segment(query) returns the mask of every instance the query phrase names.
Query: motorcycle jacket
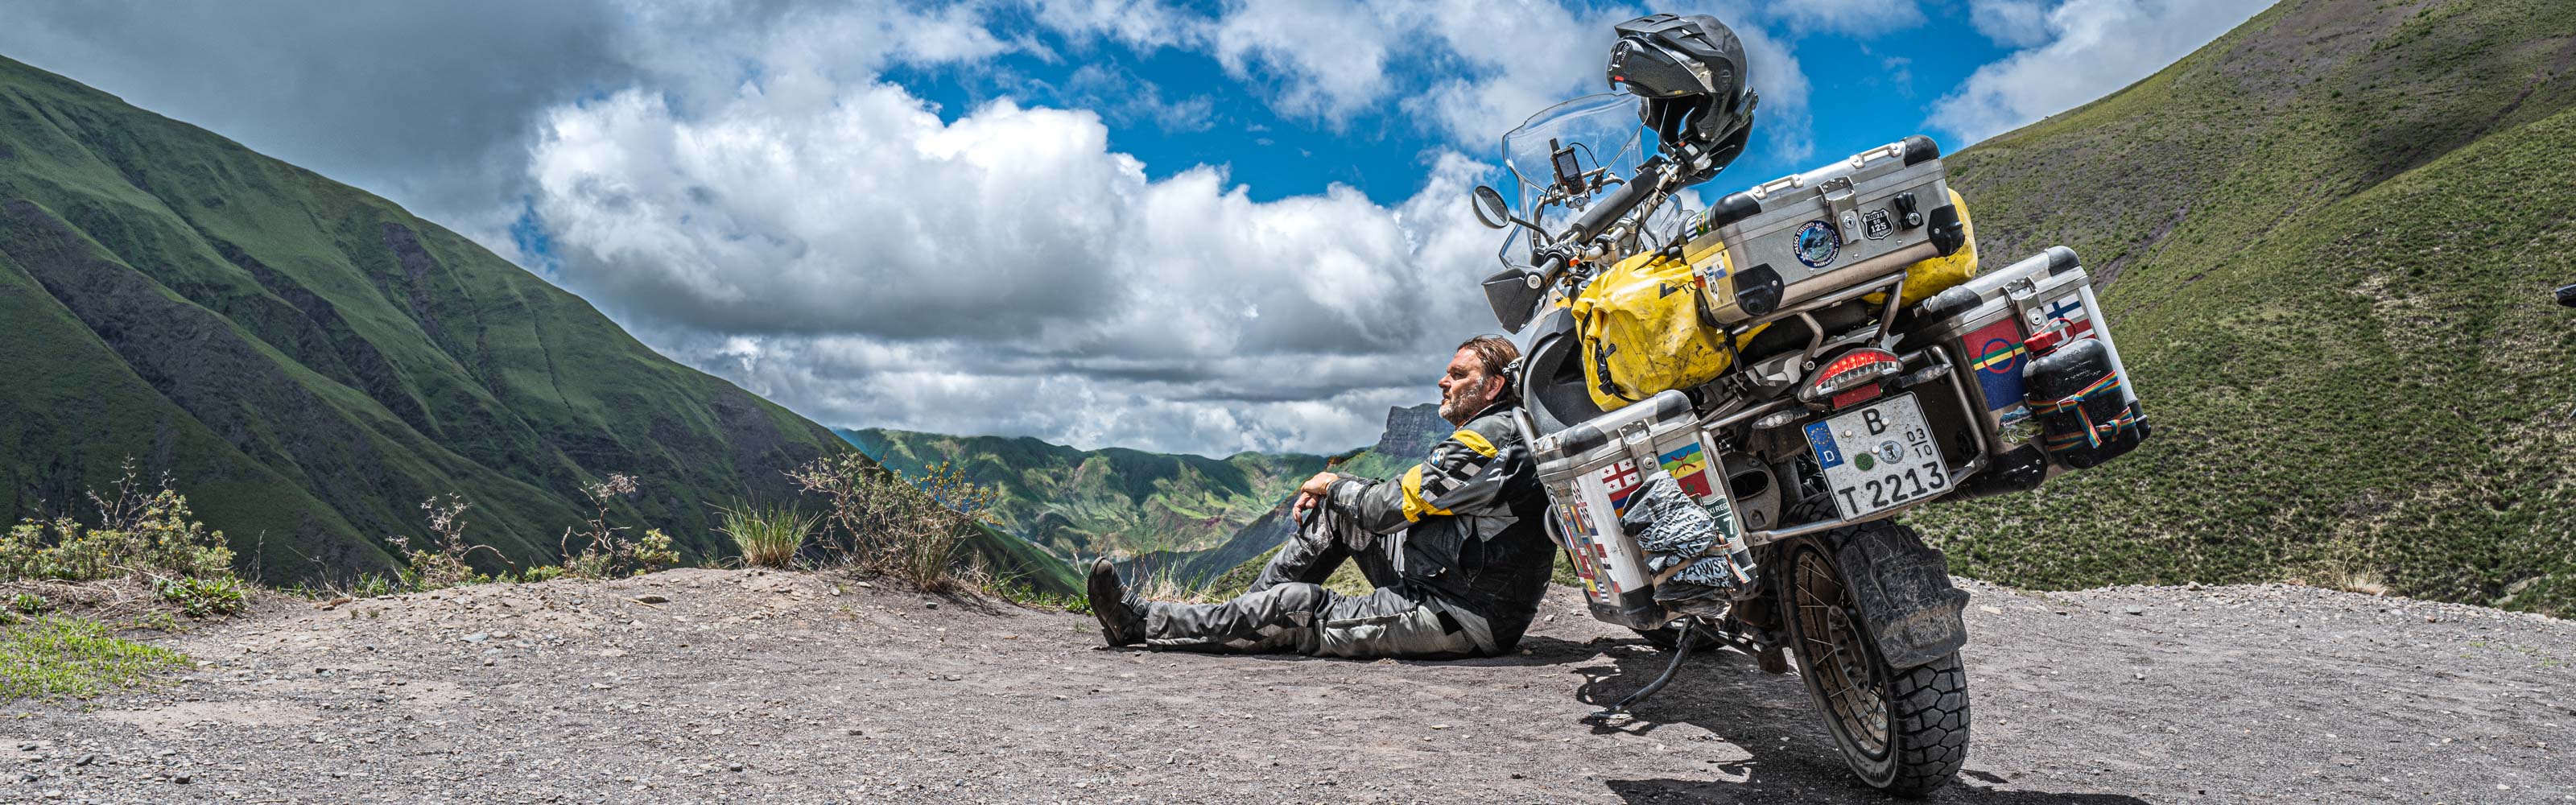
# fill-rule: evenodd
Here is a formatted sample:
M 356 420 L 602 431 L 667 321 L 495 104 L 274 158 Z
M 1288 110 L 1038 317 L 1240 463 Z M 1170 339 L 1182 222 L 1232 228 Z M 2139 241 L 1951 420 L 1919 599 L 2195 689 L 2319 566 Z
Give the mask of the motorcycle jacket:
M 1380 481 L 1348 476 L 1330 485 L 1324 504 L 1336 514 L 1379 536 L 1375 548 L 1386 552 L 1408 597 L 1427 595 L 1485 618 L 1496 654 L 1510 651 L 1533 619 L 1554 567 L 1555 545 L 1545 533 L 1542 519 L 1549 503 L 1511 415 L 1516 402 L 1508 396 L 1483 411 L 1433 447 L 1422 462 L 1395 479 Z

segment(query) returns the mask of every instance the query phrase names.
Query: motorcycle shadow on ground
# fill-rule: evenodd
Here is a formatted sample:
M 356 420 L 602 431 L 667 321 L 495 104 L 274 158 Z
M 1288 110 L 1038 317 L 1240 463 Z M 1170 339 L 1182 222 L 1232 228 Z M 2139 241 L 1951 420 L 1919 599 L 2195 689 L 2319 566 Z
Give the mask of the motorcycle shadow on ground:
M 1718 803 L 1823 802 L 1882 803 L 1897 801 L 1864 785 L 1845 767 L 1796 674 L 1761 674 L 1751 656 L 1731 649 L 1696 651 L 1667 688 L 1635 707 L 1633 718 L 1616 721 L 1584 720 L 1596 735 L 1614 733 L 1647 736 L 1681 723 L 1707 731 L 1677 730 L 1657 743 L 1678 749 L 1670 754 L 1675 769 L 1696 772 L 1665 778 L 1604 780 L 1610 791 L 1629 803 Z M 1925 801 L 2017 805 L 2145 805 L 2144 801 L 2130 796 L 1997 789 L 2007 777 L 1980 767 L 1972 740 L 1969 763 L 1954 783 L 1931 794 Z M 1576 692 L 1583 702 L 1606 709 L 1661 673 L 1670 655 L 1638 641 L 1624 642 L 1598 654 L 1608 662 L 1574 669 L 1588 679 Z

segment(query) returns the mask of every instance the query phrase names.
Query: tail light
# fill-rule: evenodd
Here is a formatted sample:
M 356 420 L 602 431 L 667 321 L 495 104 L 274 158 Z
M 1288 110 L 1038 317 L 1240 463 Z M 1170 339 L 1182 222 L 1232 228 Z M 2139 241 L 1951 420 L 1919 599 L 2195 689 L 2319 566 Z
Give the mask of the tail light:
M 1821 400 L 1830 400 L 1833 407 L 1838 408 L 1877 396 L 1879 380 L 1900 374 L 1903 368 L 1903 359 L 1888 350 L 1871 347 L 1863 347 L 1840 354 L 1820 368 L 1806 387 L 1800 389 L 1797 396 L 1802 402 L 1814 404 Z

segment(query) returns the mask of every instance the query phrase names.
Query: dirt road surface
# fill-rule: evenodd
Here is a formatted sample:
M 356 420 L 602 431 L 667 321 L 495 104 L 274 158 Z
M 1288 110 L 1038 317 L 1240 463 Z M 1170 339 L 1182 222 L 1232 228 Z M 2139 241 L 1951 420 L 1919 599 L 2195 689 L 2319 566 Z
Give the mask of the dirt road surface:
M 1579 593 L 1553 589 L 1545 616 L 1515 656 L 1444 664 L 1154 653 L 1101 648 L 1089 616 L 922 595 L 810 574 L 683 570 L 623 581 L 493 585 L 356 602 L 325 611 L 281 598 L 251 617 L 167 639 L 201 663 L 158 689 L 83 702 L 17 703 L 1 708 L 0 802 L 514 803 L 1171 802 L 1882 803 L 1843 770 L 1795 675 L 1767 676 L 1733 650 L 1695 658 L 1674 686 L 1624 725 L 1593 725 L 1582 716 L 1651 679 L 1664 655 L 1581 614 Z M 1966 772 L 1930 801 L 1978 803 L 2295 802 L 2576 802 L 2576 623 L 2489 610 L 2291 587 L 2136 588 L 2033 595 L 1968 582 L 1973 738 Z

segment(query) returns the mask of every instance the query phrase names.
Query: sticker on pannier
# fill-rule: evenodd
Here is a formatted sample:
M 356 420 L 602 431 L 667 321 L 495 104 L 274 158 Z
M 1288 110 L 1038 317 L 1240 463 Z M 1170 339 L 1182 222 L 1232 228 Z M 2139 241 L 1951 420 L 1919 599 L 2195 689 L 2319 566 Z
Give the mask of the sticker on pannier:
M 2061 319 L 2068 321 L 2067 338 L 2071 339 L 2092 336 L 2094 328 L 2089 309 L 2083 304 L 2081 293 L 2068 295 L 2032 312 L 2034 331 L 2047 329 L 2055 321 Z
M 1681 448 L 1661 455 L 1660 462 L 1665 472 L 1673 477 L 1680 489 L 1696 501 L 1711 497 L 1712 489 L 1706 470 L 1708 462 L 1701 445 L 1695 440 Z
M 2023 370 L 2027 357 L 2020 329 L 2010 317 L 2004 317 L 1971 333 L 1962 340 L 1969 351 L 1971 366 L 1981 387 L 1988 410 L 1998 410 L 2022 404 L 2024 384 Z
M 1632 460 L 1624 460 L 1598 472 L 1596 477 L 1602 482 L 1604 492 L 1613 507 L 1612 520 L 1624 514 L 1629 500 L 1642 486 L 1641 474 Z
M 1594 542 L 1588 530 L 1584 526 L 1575 504 L 1560 504 L 1555 507 L 1561 532 L 1567 536 L 1572 564 L 1588 595 L 1599 597 L 1603 583 L 1601 574 L 1596 567 Z

